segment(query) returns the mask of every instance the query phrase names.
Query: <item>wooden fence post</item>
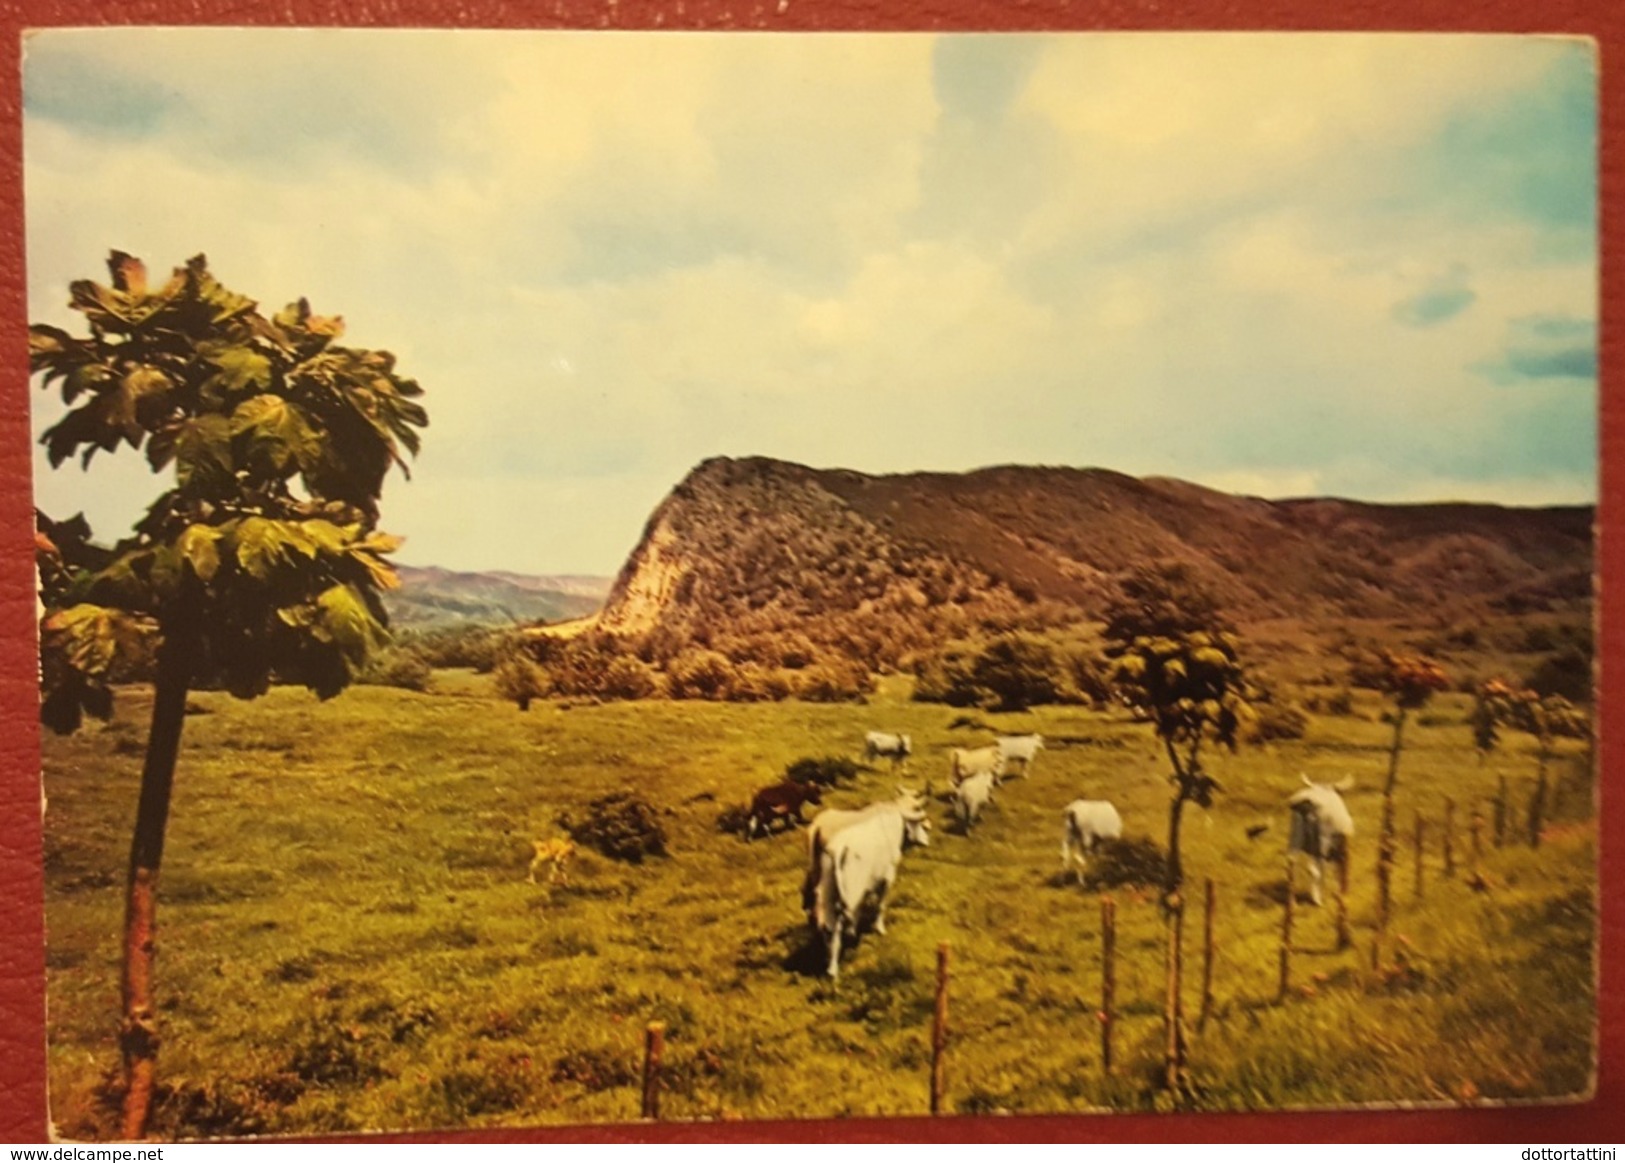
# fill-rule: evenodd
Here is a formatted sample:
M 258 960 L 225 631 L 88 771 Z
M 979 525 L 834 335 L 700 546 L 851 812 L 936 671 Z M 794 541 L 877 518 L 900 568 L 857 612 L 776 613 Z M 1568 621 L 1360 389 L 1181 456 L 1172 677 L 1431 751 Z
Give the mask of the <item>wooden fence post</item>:
M 1419 902 L 1424 896 L 1424 844 L 1425 822 L 1423 816 L 1418 812 L 1415 818 L 1413 852 L 1415 864 L 1414 877 L 1414 896 Z
M 1115 901 L 1109 896 L 1103 896 L 1101 901 L 1102 917 L 1102 986 L 1100 1019 L 1101 1031 L 1101 1048 L 1103 1073 L 1110 1075 L 1113 1069 L 1112 1038 L 1113 1026 L 1115 1018 L 1115 995 L 1116 989 L 1115 956 L 1116 939 L 1115 926 Z
M 1203 941 L 1204 954 L 1201 997 L 1197 1028 L 1199 1032 L 1203 1030 L 1212 1008 L 1212 987 L 1215 956 L 1215 934 L 1216 888 L 1214 880 L 1210 877 L 1205 880 L 1205 895 Z
M 1168 894 L 1165 900 L 1165 921 L 1167 928 L 1167 974 L 1165 1004 L 1165 1086 L 1171 1091 L 1182 1091 L 1184 1084 L 1185 1046 L 1182 1009 L 1182 973 L 1183 965 L 1182 946 L 1184 903 L 1181 893 L 1177 890 Z
M 930 1091 L 930 1114 L 935 1115 L 941 1113 L 941 1106 L 945 1092 L 945 1056 L 948 1016 L 948 993 L 950 950 L 949 943 L 945 941 L 939 944 L 937 952 L 937 971 L 932 1043 L 932 1065 Z
M 1544 762 L 1540 771 L 1540 775 L 1534 786 L 1530 796 L 1528 816 L 1528 838 L 1530 846 L 1536 848 L 1540 846 L 1543 827 L 1546 819 L 1546 803 L 1547 783 Z
M 650 1021 L 646 1028 L 642 1100 L 642 1118 L 654 1120 L 659 1120 L 660 1069 L 666 1026 L 664 1021 Z
M 1453 831 L 1454 827 L 1455 805 L 1454 800 L 1446 797 L 1444 810 L 1443 853 L 1444 873 L 1446 877 L 1453 878 L 1455 874 L 1454 839 Z
M 1352 937 L 1348 905 L 1348 890 L 1349 886 L 1351 853 L 1346 840 L 1338 866 L 1337 911 L 1336 920 L 1336 948 L 1341 951 L 1351 947 Z
M 1292 944 L 1292 932 L 1295 902 L 1295 864 L 1289 855 L 1286 865 L 1286 883 L 1279 957 L 1279 982 L 1277 1000 L 1278 1004 L 1285 1001 L 1290 987 Z

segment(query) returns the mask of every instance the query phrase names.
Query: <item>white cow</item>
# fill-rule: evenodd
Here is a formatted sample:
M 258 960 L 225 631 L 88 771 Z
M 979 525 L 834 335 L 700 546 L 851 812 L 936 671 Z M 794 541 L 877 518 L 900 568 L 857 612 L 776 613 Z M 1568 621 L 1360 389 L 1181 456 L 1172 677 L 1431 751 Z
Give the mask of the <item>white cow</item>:
M 950 751 L 951 783 L 955 788 L 964 780 L 974 775 L 990 773 L 997 779 L 1002 778 L 1006 767 L 998 744 L 990 744 L 984 747 L 973 749 L 955 748 Z
M 865 736 L 865 757 L 867 762 L 879 758 L 891 758 L 894 767 L 908 758 L 912 753 L 910 736 L 905 734 L 870 731 Z
M 909 810 L 889 805 L 834 833 L 822 853 L 811 918 L 816 935 L 828 946 L 827 976 L 837 981 L 842 939 L 858 935 L 866 914 L 872 912 L 872 931 L 884 935 L 884 899 L 896 878 L 903 850 L 910 844 L 925 846 L 929 844 L 929 824 L 923 808 Z
M 1038 733 L 1023 735 L 998 737 L 995 744 L 999 749 L 1004 771 L 1007 775 L 1011 770 L 1011 763 L 1019 761 L 1023 776 L 1029 774 L 1037 753 L 1044 745 L 1043 737 Z
M 954 793 L 954 812 L 967 836 L 991 798 L 995 780 L 992 772 L 984 772 L 965 779 L 959 784 Z
M 1116 841 L 1122 837 L 1122 822 L 1119 812 L 1110 802 L 1079 799 L 1067 805 L 1063 812 L 1064 819 L 1061 852 L 1063 871 L 1072 867 L 1081 885 L 1088 858 L 1104 841 Z
M 1354 833 L 1354 823 L 1340 793 L 1353 787 L 1352 777 L 1346 777 L 1335 785 L 1314 783 L 1304 773 L 1301 777 L 1306 786 L 1291 797 L 1289 803 L 1292 814 L 1288 846 L 1288 860 L 1295 853 L 1302 853 L 1309 863 L 1311 874 L 1311 899 L 1316 906 L 1322 903 L 1321 884 L 1325 862 L 1347 863 L 1348 845 Z
M 924 815 L 925 800 L 921 793 L 900 785 L 894 799 L 875 802 L 858 809 L 824 809 L 813 818 L 807 829 L 807 849 L 808 863 L 803 885 L 803 908 L 811 915 L 822 855 L 832 837 L 843 829 L 861 821 L 876 813 L 895 808 L 910 815 Z

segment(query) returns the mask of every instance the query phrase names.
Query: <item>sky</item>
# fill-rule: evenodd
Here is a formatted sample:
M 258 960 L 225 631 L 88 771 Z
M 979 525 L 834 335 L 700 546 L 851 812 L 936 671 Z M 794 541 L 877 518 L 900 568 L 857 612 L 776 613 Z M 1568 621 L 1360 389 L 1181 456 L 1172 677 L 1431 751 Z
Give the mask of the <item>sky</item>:
M 1335 495 L 1382 501 L 1473 500 L 1532 505 L 1595 501 L 1597 468 L 1597 64 L 1590 41 L 1506 36 L 1244 34 L 848 35 L 115 28 L 37 32 L 24 45 L 25 160 L 29 319 L 84 331 L 66 304 L 70 280 L 104 277 L 110 248 L 141 256 L 156 275 L 202 252 L 221 281 L 273 310 L 300 297 L 348 322 L 347 344 L 390 350 L 425 389 L 431 423 L 410 477 L 385 484 L 382 527 L 407 537 L 400 561 L 468 570 L 614 574 L 664 494 L 705 457 L 760 455 L 867 472 L 956 471 L 1007 463 L 1108 467 L 1269 497 Z M 127 448 L 82 470 L 36 460 L 37 502 L 54 517 L 84 510 L 101 540 L 121 537 L 162 486 Z M 60 401 L 34 388 L 36 432 L 60 415 Z

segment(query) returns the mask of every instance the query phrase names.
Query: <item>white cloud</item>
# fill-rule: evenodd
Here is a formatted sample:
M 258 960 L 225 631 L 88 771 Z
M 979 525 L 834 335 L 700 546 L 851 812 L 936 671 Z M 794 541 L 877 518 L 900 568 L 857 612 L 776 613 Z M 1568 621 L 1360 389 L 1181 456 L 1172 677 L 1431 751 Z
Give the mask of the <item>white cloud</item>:
M 1267 493 L 1330 490 L 1380 497 L 1586 498 L 1594 493 L 1593 408 L 1583 385 L 1496 386 L 1477 369 L 1503 355 L 1515 319 L 1594 319 L 1597 272 L 1579 197 L 1552 176 L 1585 172 L 1587 63 L 1570 44 L 1514 38 L 1089 36 L 966 40 L 944 61 L 933 38 L 145 30 L 44 33 L 30 40 L 26 148 L 30 318 L 72 325 L 64 290 L 116 245 L 161 267 L 205 250 L 223 280 L 274 305 L 300 295 L 347 317 L 353 342 L 391 348 L 428 389 L 432 424 L 413 484 L 386 493 L 386 524 L 411 534 L 406 559 L 541 569 L 612 571 L 662 491 L 707 454 L 762 454 L 875 471 L 967 468 L 994 462 L 1097 464 Z M 116 529 L 142 483 L 99 469 L 42 486 L 41 497 L 66 510 L 81 491 Z M 1399 306 L 1448 284 L 1454 299 L 1430 326 L 1406 325 Z M 484 506 L 536 522 L 523 547 L 481 516 Z

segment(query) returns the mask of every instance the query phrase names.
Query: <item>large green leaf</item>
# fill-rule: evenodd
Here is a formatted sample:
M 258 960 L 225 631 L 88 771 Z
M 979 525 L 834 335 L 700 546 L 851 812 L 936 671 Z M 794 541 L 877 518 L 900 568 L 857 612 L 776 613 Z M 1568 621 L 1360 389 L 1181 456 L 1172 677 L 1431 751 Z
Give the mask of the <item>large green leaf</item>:
M 248 346 L 234 345 L 210 355 L 209 360 L 219 371 L 210 379 L 206 387 L 231 396 L 252 391 L 265 391 L 272 382 L 273 366 L 269 356 Z
M 258 516 L 244 519 L 236 526 L 234 551 L 238 562 L 249 575 L 262 581 L 268 580 L 276 567 L 286 560 L 285 541 L 279 522 Z
M 218 571 L 220 563 L 218 545 L 223 532 L 217 527 L 192 523 L 184 530 L 177 542 L 177 548 L 181 556 L 191 567 L 195 575 L 205 583 L 212 581 Z
M 272 394 L 261 394 L 246 399 L 232 414 L 230 424 L 233 437 L 249 436 L 251 458 L 261 458 L 277 471 L 285 473 L 317 464 L 322 454 L 322 441 L 299 407 L 283 397 Z
M 360 594 L 348 585 L 338 585 L 325 590 L 317 599 L 323 626 L 353 668 L 359 668 L 370 653 L 386 644 L 387 635 L 384 629 L 372 616 Z
M 120 660 L 131 661 L 144 654 L 149 643 L 150 626 L 144 625 L 121 610 L 85 603 L 52 613 L 42 622 L 42 639 L 52 649 L 58 651 L 75 670 L 84 675 L 98 677 L 110 675 Z
M 172 439 L 176 464 L 176 484 L 184 490 L 216 492 L 230 481 L 233 471 L 230 443 L 230 425 L 225 417 L 210 414 L 197 417 L 182 424 Z

